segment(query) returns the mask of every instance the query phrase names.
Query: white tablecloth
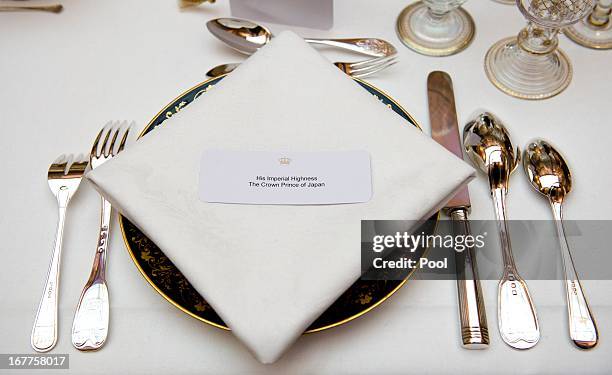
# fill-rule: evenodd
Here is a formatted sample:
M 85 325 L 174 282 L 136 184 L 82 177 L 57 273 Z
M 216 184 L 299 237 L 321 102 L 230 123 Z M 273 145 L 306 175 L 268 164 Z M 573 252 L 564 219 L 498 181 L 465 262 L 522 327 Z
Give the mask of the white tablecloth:
M 56 204 L 44 181 L 49 162 L 62 152 L 87 152 L 97 131 L 109 119 L 135 120 L 142 126 L 175 96 L 204 79 L 205 72 L 215 64 L 238 61 L 244 57 L 226 48 L 205 31 L 206 20 L 230 14 L 225 1 L 180 13 L 174 1 L 102 1 L 64 0 L 65 10 L 59 15 L 32 13 L 0 13 L 0 158 L 3 167 L 1 228 L 3 269 L 0 273 L 0 353 L 32 353 L 28 340 L 50 257 L 56 221 Z M 230 334 L 190 318 L 162 299 L 140 276 L 124 248 L 118 226 L 113 225 L 108 277 L 111 299 L 111 328 L 107 345 L 97 353 L 78 353 L 70 344 L 70 330 L 74 309 L 91 265 L 98 228 L 99 197 L 85 184 L 71 203 L 65 233 L 60 296 L 60 327 L 58 344 L 52 353 L 69 353 L 71 373 L 258 373 L 492 373 L 609 373 L 612 368 L 612 281 L 584 281 L 584 285 L 600 329 L 601 341 L 597 348 L 586 353 L 574 348 L 568 338 L 563 286 L 559 281 L 533 281 L 529 283 L 540 316 L 542 340 L 534 349 L 520 353 L 503 344 L 496 328 L 496 281 L 486 281 L 484 285 L 492 344 L 488 351 L 466 351 L 459 347 L 455 282 L 414 280 L 383 305 L 362 318 L 332 330 L 303 337 L 278 363 L 268 366 L 258 363 Z M 490 109 L 505 121 L 518 145 L 524 146 L 532 137 L 544 137 L 554 142 L 570 161 L 576 185 L 566 204 L 566 219 L 610 219 L 612 175 L 602 168 L 610 142 L 609 92 L 612 81 L 612 52 L 587 50 L 561 36 L 561 44 L 574 64 L 574 79 L 568 90 L 557 97 L 539 102 L 520 101 L 502 94 L 489 83 L 482 67 L 486 49 L 498 39 L 516 33 L 524 23 L 517 9 L 486 0 L 473 0 L 465 4 L 477 23 L 477 35 L 472 45 L 459 55 L 443 58 L 426 58 L 403 47 L 395 36 L 395 19 L 407 1 L 336 0 L 335 26 L 330 32 L 294 29 L 305 36 L 378 36 L 394 42 L 399 49 L 401 63 L 369 80 L 402 103 L 429 132 L 426 86 L 427 72 L 437 69 L 449 71 L 454 80 L 459 120 L 463 125 L 477 109 Z M 521 172 L 513 176 L 508 202 L 510 219 L 550 219 L 548 204 L 534 193 Z M 493 213 L 484 177 L 470 184 L 473 206 L 472 219 L 493 219 Z M 347 57 L 328 50 L 327 55 L 334 60 Z M 272 25 L 276 33 L 285 27 Z

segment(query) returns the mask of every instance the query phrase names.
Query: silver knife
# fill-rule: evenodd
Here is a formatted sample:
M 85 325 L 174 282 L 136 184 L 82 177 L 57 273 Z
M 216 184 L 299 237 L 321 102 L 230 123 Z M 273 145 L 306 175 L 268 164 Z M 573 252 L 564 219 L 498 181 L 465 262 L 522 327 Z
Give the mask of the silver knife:
M 483 349 L 489 346 L 489 338 L 485 307 L 473 248 L 470 247 L 461 252 L 455 250 L 459 312 L 460 316 L 462 344 L 465 349 Z M 452 80 L 446 72 L 434 71 L 429 74 L 427 83 L 430 119 L 433 139 L 463 160 L 462 149 L 457 120 Z M 463 186 L 445 207 L 445 210 L 452 220 L 452 230 L 455 235 L 470 235 L 468 216 L 470 209 L 470 200 L 467 186 Z

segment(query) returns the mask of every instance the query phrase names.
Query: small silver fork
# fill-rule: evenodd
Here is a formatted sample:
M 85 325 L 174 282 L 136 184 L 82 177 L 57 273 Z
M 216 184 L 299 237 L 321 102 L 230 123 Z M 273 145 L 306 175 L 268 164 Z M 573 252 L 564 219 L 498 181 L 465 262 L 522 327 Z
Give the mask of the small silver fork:
M 363 78 L 383 70 L 397 63 L 398 59 L 396 54 L 388 56 L 369 59 L 357 62 L 334 62 L 333 64 L 346 74 L 356 78 Z M 208 77 L 215 78 L 233 71 L 241 64 L 238 63 L 230 63 L 216 66 L 209 70 L 206 74 Z
M 82 292 L 74 317 L 72 329 L 72 343 L 75 348 L 82 351 L 97 350 L 103 346 L 108 335 L 109 319 L 109 298 L 105 275 L 112 206 L 105 198 L 101 197 L 102 204 L 101 213 L 101 221 L 97 247 L 90 276 Z M 109 122 L 99 133 L 94 142 L 90 156 L 91 169 L 95 169 L 123 150 L 127 140 L 130 128 L 126 126 L 128 122 Z
M 383 70 L 397 63 L 397 55 L 392 55 L 390 56 L 380 57 L 351 63 L 335 62 L 334 65 L 348 75 L 357 78 L 364 78 Z
M 44 291 L 40 301 L 31 335 L 31 347 L 38 352 L 47 352 L 55 346 L 57 341 L 58 313 L 58 298 L 60 267 L 63 232 L 68 203 L 79 187 L 83 175 L 88 164 L 88 160 L 84 156 L 80 155 L 75 158 L 73 155 L 61 155 L 50 167 L 48 173 L 48 182 L 51 190 L 57 199 L 59 210 L 59 216 L 54 249 L 46 280 Z

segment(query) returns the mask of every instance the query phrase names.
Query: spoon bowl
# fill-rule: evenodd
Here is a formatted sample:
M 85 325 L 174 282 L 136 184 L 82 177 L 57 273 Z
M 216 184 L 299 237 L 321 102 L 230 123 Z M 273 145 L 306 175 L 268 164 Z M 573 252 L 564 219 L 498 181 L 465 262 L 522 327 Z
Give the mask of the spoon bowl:
M 491 113 L 484 112 L 466 125 L 464 129 L 464 146 L 467 154 L 475 165 L 477 165 L 483 172 L 488 172 L 489 165 L 493 163 L 492 152 L 498 151 L 506 154 L 509 163 L 509 170 L 514 171 L 517 167 L 520 156 L 519 148 L 513 148 L 508 131 L 501 121 Z
M 272 37 L 271 31 L 264 26 L 245 20 L 233 18 L 218 18 L 207 22 L 206 26 L 211 33 L 232 48 L 241 53 L 250 55 L 270 41 Z
M 537 191 L 549 198 L 554 195 L 556 199 L 563 199 L 565 195 L 571 191 L 572 185 L 572 178 L 568 165 L 560 153 L 550 144 L 543 140 L 536 140 L 529 143 L 524 153 L 523 163 L 524 169 L 532 186 Z
M 508 175 L 516 169 L 519 163 L 520 157 L 520 150 L 512 145 L 508 131 L 501 121 L 491 113 L 484 112 L 466 125 L 464 129 L 464 146 L 466 153 L 474 164 L 484 172 L 489 174 L 491 170 L 491 166 L 496 163 L 501 163 L 507 166 Z

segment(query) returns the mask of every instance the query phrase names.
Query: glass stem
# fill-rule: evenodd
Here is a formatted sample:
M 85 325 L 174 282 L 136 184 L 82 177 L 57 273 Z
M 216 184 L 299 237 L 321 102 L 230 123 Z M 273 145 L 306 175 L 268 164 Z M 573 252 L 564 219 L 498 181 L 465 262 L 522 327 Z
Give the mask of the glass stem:
M 530 22 L 526 27 L 519 32 L 518 37 L 518 45 L 527 52 L 538 55 L 546 55 L 552 53 L 557 48 L 558 42 L 558 36 L 559 28 L 549 28 L 540 26 Z
M 428 8 L 427 16 L 427 21 L 431 24 L 436 25 L 445 23 L 446 20 L 449 13 L 450 12 L 446 11 L 435 10 L 431 8 Z
M 612 0 L 598 0 L 593 10 L 588 18 L 588 22 L 593 25 L 599 27 L 605 27 L 610 22 L 610 18 L 612 11 Z

